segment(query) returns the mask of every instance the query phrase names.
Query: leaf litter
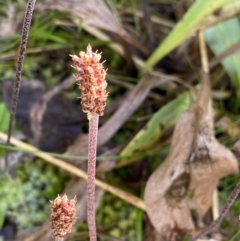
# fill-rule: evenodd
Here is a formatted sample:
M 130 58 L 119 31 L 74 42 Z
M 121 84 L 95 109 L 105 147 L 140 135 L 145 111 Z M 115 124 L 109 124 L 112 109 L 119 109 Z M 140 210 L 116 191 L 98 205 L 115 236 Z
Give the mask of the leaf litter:
M 170 152 L 168 156 L 161 166 L 153 173 L 147 182 L 145 192 L 144 199 L 147 213 L 153 225 L 163 240 L 174 241 L 181 240 L 180 237 L 187 235 L 194 236 L 200 229 L 204 227 L 204 217 L 211 206 L 213 193 L 217 186 L 220 179 L 230 174 L 238 174 L 238 166 L 237 159 L 231 151 L 220 143 L 214 136 L 213 113 L 211 99 L 211 93 L 209 81 L 203 76 L 203 83 L 198 95 L 197 99 L 188 110 L 181 115 L 175 127 L 171 143 Z

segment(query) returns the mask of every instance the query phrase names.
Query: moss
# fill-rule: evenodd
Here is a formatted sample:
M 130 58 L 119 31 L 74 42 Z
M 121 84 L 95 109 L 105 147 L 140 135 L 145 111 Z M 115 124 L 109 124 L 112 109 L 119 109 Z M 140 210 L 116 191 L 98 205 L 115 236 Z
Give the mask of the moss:
M 136 229 L 135 227 L 137 219 L 137 209 L 131 205 L 112 195 L 106 192 L 97 211 L 97 223 L 99 227 L 103 228 L 105 234 L 117 238 L 122 238 L 129 241 L 136 240 Z M 100 237 L 100 241 L 104 241 L 104 238 Z
M 119 229 L 115 228 L 110 231 L 110 235 L 116 238 L 120 238 L 121 236 L 121 231 Z
M 0 198 L 1 202 L 0 209 L 0 228 L 2 225 L 5 217 L 7 217 L 18 225 L 18 229 L 28 229 L 41 224 L 45 222 L 49 215 L 49 199 L 55 198 L 61 191 L 64 187 L 68 179 L 67 175 L 60 171 L 56 168 L 46 163 L 39 159 L 37 159 L 32 162 L 25 162 L 18 165 L 16 179 L 12 182 L 6 177 L 2 175 L 0 178 L 3 185 L 0 186 Z

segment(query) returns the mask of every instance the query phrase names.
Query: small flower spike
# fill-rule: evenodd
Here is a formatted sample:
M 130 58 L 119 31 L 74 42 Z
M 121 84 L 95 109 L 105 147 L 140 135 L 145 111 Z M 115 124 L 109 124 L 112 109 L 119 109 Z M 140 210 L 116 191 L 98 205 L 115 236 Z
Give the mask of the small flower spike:
M 104 109 L 106 105 L 107 95 L 106 89 L 107 83 L 105 79 L 106 75 L 106 70 L 103 68 L 103 64 L 99 62 L 101 58 L 101 54 L 96 52 L 94 54 L 90 45 L 88 45 L 86 52 L 80 52 L 78 56 L 74 55 L 70 55 L 74 63 L 72 67 L 76 69 L 77 75 L 75 76 L 82 94 L 81 99 L 82 108 L 84 113 L 87 113 L 90 118 L 95 114 L 102 116 L 104 113 Z
M 66 194 L 65 193 L 62 197 L 58 195 L 58 196 L 54 201 L 50 201 L 51 205 L 51 227 L 53 231 L 53 232 L 52 236 L 57 240 L 63 240 L 63 239 L 66 235 L 66 234 L 71 232 L 72 225 L 75 223 L 76 219 L 76 198 L 69 200 Z

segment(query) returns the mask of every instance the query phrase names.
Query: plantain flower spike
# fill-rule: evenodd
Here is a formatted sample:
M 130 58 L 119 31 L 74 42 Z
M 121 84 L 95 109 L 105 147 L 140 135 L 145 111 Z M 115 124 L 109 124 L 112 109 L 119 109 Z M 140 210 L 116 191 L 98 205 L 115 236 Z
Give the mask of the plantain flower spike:
M 74 55 L 70 55 L 73 61 L 73 67 L 77 72 L 76 79 L 79 85 L 79 89 L 81 90 L 81 99 L 82 109 L 84 113 L 87 113 L 89 119 L 91 119 L 91 116 L 95 114 L 101 116 L 104 114 L 104 110 L 106 105 L 107 95 L 106 89 L 107 83 L 105 79 L 106 75 L 106 71 L 103 67 L 103 63 L 99 62 L 101 58 L 101 53 L 96 53 L 98 52 L 93 53 L 90 44 L 87 47 L 86 52 L 81 51 L 78 56 Z
M 58 195 L 58 196 L 54 201 L 50 201 L 51 205 L 51 227 L 53 231 L 53 232 L 52 236 L 57 240 L 63 240 L 66 235 L 66 234 L 71 232 L 72 225 L 75 223 L 76 219 L 76 198 L 69 200 L 66 194 L 65 193 L 62 197 Z

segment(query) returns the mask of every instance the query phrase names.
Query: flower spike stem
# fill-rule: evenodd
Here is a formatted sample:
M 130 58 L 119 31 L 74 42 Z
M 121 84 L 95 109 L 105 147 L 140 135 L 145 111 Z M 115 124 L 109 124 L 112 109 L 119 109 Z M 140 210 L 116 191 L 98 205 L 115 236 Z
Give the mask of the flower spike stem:
M 103 67 L 103 63 L 100 62 L 101 54 L 96 52 L 92 52 L 92 48 L 89 44 L 85 52 L 81 51 L 78 56 L 74 55 L 70 55 L 73 61 L 73 67 L 77 72 L 76 79 L 79 85 L 79 89 L 81 90 L 81 99 L 82 109 L 85 114 L 86 112 L 89 122 L 89 130 L 88 153 L 88 163 L 87 196 L 87 208 L 89 232 L 90 241 L 97 241 L 97 237 L 95 215 L 95 183 L 96 161 L 97 142 L 98 128 L 98 124 L 99 116 L 102 116 L 104 113 L 104 109 L 106 105 L 107 95 L 106 89 L 107 83 L 105 79 L 106 75 L 106 71 Z
M 10 111 L 10 117 L 8 129 L 8 136 L 6 144 L 8 147 L 10 144 L 10 139 L 12 132 L 12 128 L 14 119 L 16 112 L 21 82 L 22 67 L 23 67 L 25 53 L 27 44 L 28 36 L 32 18 L 34 8 L 36 0 L 28 0 L 24 18 L 22 32 L 21 37 L 21 41 L 19 49 L 19 53 L 17 62 L 16 71 L 16 75 L 14 83 Z M 5 152 L 5 165 L 4 169 L 5 173 L 8 173 L 9 169 L 8 156 L 8 149 L 6 149 Z
M 95 185 L 94 180 L 95 182 L 96 162 L 97 138 L 98 132 L 98 125 L 99 117 L 97 114 L 93 114 L 95 115 L 92 115 L 89 121 L 89 130 L 88 151 L 88 169 L 87 190 L 87 205 L 88 221 L 89 231 L 90 241 L 97 241 L 96 227 L 95 214 Z
M 64 241 L 64 238 L 58 237 L 54 239 L 56 240 L 54 241 Z

